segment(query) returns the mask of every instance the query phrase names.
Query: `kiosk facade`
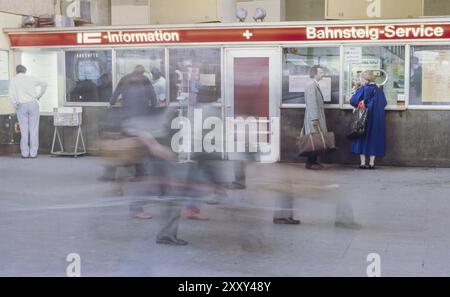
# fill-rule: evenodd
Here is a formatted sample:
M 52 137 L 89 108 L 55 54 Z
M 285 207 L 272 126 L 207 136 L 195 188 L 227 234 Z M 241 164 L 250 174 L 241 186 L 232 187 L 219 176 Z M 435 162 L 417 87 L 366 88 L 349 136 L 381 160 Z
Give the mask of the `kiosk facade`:
M 450 19 L 410 19 L 391 21 L 370 21 L 244 24 L 228 25 L 223 24 L 186 26 L 148 27 L 88 27 L 48 29 L 7 29 L 11 44 L 13 63 L 31 64 L 30 69 L 50 83 L 49 91 L 40 108 L 44 114 L 56 107 L 73 106 L 85 106 L 88 125 L 95 125 L 95 118 L 107 111 L 105 107 L 117 82 L 139 63 L 148 69 L 158 68 L 165 80 L 165 104 L 176 105 L 188 97 L 187 105 L 207 107 L 208 112 L 223 119 L 243 114 L 257 117 L 280 118 L 280 153 L 275 160 L 296 160 L 294 139 L 300 131 L 305 107 L 304 90 L 308 80 L 309 67 L 320 64 L 326 71 L 326 78 L 321 82 L 326 104 L 329 129 L 335 131 L 340 151 L 329 158 L 332 162 L 350 162 L 345 135 L 351 107 L 348 103 L 360 73 L 367 69 L 378 70 L 379 81 L 390 78 L 383 88 L 388 100 L 388 155 L 384 162 L 391 164 L 450 166 L 450 136 L 443 124 L 450 120 Z M 95 151 L 95 146 L 88 139 L 94 139 L 95 135 L 87 135 L 88 150 Z M 88 133 L 95 133 L 95 129 L 87 128 Z M 225 152 L 221 158 L 230 158 Z M 274 129 L 269 122 L 268 130 Z

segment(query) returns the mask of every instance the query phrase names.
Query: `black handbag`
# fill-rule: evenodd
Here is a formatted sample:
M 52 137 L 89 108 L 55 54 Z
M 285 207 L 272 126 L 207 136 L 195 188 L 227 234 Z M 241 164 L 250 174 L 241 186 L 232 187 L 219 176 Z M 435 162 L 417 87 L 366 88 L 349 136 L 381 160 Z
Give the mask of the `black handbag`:
M 350 125 L 349 133 L 347 134 L 347 138 L 354 140 L 355 139 L 363 138 L 365 135 L 368 119 L 368 108 L 359 108 L 353 111 L 353 118 Z

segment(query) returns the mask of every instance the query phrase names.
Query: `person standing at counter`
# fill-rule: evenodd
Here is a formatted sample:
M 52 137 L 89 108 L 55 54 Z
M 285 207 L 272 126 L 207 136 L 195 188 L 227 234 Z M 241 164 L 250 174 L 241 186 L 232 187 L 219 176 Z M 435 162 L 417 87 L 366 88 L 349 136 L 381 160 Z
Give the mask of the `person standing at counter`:
M 22 158 L 36 158 L 38 153 L 39 145 L 39 126 L 40 114 L 38 101 L 44 95 L 48 84 L 35 77 L 26 74 L 27 68 L 22 65 L 17 65 L 16 70 L 17 75 L 11 80 L 9 91 L 9 95 L 12 103 L 16 110 L 21 132 L 21 137 L 20 146 Z M 39 88 L 39 92 L 37 92 L 37 88 Z
M 162 107 L 167 105 L 166 98 L 166 80 L 162 75 L 161 71 L 157 68 L 155 67 L 151 70 L 152 78 L 152 83 L 156 94 L 158 98 L 158 106 Z
M 313 66 L 310 70 L 309 74 L 312 81 L 309 85 L 305 91 L 305 99 L 306 105 L 304 121 L 304 130 L 305 134 L 322 131 L 323 133 L 327 132 L 327 128 L 324 107 L 324 100 L 322 92 L 319 85 L 320 80 L 322 80 L 325 74 L 324 70 L 319 66 Z M 318 163 L 318 155 L 313 155 L 308 157 L 306 164 L 306 169 L 317 170 L 321 170 L 325 168 L 322 165 Z
M 375 84 L 374 79 L 373 72 L 369 70 L 363 72 L 361 76 L 362 80 L 362 86 L 358 88 L 350 100 L 350 104 L 356 108 L 368 108 L 368 119 L 364 137 L 354 140 L 351 145 L 351 152 L 355 154 L 359 154 L 361 162 L 360 169 L 375 169 L 375 157 L 383 157 L 385 154 L 385 108 L 387 104 L 386 98 L 382 90 Z M 370 156 L 369 165 L 366 164 L 366 156 Z

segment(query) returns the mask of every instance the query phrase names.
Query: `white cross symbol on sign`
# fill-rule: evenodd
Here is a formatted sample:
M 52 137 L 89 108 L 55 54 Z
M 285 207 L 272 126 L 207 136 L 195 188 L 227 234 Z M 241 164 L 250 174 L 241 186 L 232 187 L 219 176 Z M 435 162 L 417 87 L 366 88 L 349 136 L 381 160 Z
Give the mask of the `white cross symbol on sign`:
M 249 30 L 246 30 L 243 34 L 243 35 L 247 40 L 251 38 L 253 36 L 253 32 L 252 34 Z

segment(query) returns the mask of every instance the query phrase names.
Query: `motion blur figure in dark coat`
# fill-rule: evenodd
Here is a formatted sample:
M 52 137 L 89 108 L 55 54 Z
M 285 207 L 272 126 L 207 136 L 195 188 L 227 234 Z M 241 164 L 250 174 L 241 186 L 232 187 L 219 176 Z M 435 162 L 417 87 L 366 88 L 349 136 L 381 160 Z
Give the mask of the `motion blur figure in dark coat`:
M 129 118 L 144 115 L 148 113 L 149 107 L 155 107 L 157 104 L 157 97 L 152 84 L 150 80 L 144 75 L 145 69 L 142 65 L 138 65 L 133 73 L 128 74 L 121 79 L 114 92 L 110 102 L 111 106 L 115 104 L 120 96 L 122 104 L 124 118 Z
M 110 100 L 110 105 L 113 106 L 120 100 L 121 104 L 119 115 L 113 120 L 121 122 L 113 124 L 118 124 L 122 133 L 127 134 L 125 131 L 135 124 L 140 125 L 139 121 L 134 122 L 141 117 L 149 115 L 151 108 L 157 106 L 157 97 L 152 84 L 150 80 L 144 75 L 145 69 L 141 64 L 135 67 L 134 72 L 124 76 L 119 82 Z M 103 174 L 99 179 L 103 181 L 112 181 L 116 180 L 116 167 L 112 166 L 106 166 Z M 146 175 L 144 164 L 135 164 L 135 176 L 137 179 Z M 111 122 L 108 126 L 113 126 Z

